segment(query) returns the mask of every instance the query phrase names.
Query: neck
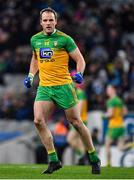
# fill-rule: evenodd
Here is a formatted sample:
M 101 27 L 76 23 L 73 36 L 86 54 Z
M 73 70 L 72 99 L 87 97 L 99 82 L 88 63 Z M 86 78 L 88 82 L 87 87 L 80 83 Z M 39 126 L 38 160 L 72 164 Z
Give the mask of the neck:
M 110 98 L 112 98 L 116 96 L 116 94 L 111 94 Z
M 56 31 L 56 29 L 54 29 L 54 31 L 50 33 L 46 33 L 43 29 L 43 32 L 44 34 L 49 36 L 55 33 Z

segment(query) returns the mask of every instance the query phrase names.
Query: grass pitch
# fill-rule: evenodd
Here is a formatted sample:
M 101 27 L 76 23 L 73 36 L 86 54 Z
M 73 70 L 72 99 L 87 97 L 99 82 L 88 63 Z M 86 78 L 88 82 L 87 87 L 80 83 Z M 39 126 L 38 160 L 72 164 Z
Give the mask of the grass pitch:
M 65 166 L 61 169 L 57 171 L 50 175 L 41 174 L 41 172 L 48 166 L 44 165 L 35 165 L 31 164 L 33 165 L 0 165 L 0 179 L 134 179 L 134 168 L 122 168 L 106 167 L 102 167 L 102 170 L 101 175 L 92 175 L 91 172 L 91 167 L 87 166 Z

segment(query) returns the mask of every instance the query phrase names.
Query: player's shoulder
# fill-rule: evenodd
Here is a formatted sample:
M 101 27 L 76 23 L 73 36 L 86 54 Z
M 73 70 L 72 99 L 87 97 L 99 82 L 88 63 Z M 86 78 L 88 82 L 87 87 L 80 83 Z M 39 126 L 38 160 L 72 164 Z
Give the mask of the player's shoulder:
M 115 99 L 113 100 L 118 102 L 122 101 L 121 97 L 117 96 L 116 96 L 112 99 Z
M 108 103 L 113 103 L 117 101 L 117 97 L 116 96 L 108 99 Z
M 57 36 L 60 36 L 64 38 L 71 38 L 71 36 L 63 32 L 64 31 L 57 30 L 56 33 Z
M 58 30 L 56 30 L 56 35 L 60 36 L 67 37 L 68 35 L 62 31 Z
M 119 104 L 123 104 L 124 103 L 122 98 L 118 96 L 117 95 L 116 100 Z
M 108 103 L 116 106 L 119 106 L 123 104 L 123 100 L 118 96 L 113 97 L 111 100 L 110 98 L 108 102 L 110 102 Z
M 31 39 L 32 40 L 39 38 L 42 36 L 42 31 L 41 31 L 37 33 L 32 36 Z
M 115 98 L 109 98 L 107 101 L 107 105 L 110 105 L 114 103 L 115 102 Z

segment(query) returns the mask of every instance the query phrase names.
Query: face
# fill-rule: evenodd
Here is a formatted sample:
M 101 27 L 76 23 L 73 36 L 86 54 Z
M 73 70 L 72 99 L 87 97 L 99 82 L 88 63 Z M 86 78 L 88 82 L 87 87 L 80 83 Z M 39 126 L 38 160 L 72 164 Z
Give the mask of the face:
M 108 86 L 106 89 L 106 93 L 110 98 L 115 92 L 115 91 L 113 87 L 112 86 Z
M 41 27 L 42 25 L 43 30 L 46 34 L 50 34 L 53 33 L 54 30 L 57 23 L 57 19 L 56 21 L 54 14 L 51 12 L 43 12 L 42 17 L 40 21 Z

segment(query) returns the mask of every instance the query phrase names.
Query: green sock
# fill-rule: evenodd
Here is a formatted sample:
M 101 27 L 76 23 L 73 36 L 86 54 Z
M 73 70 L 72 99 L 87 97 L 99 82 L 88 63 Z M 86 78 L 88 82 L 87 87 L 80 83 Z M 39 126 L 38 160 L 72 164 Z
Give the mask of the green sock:
M 55 162 L 59 161 L 58 158 L 57 154 L 54 150 L 54 152 L 48 153 L 49 162 Z
M 107 167 L 111 167 L 111 164 L 109 160 L 107 163 Z
M 91 162 L 95 163 L 99 161 L 100 161 L 98 156 L 96 152 L 97 151 L 92 151 L 94 152 L 89 153 L 91 152 L 88 152 L 88 155 Z

